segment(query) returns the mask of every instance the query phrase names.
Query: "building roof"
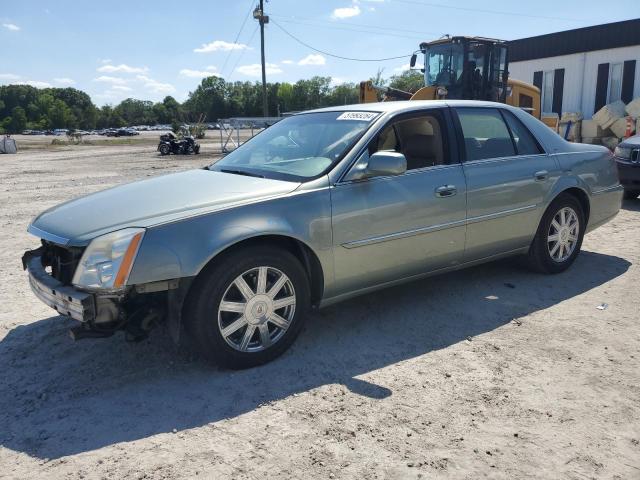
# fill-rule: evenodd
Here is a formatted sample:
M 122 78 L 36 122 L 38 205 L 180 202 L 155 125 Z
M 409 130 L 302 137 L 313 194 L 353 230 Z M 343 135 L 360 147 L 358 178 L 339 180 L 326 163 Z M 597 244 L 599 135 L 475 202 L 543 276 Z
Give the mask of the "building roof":
M 509 62 L 516 62 L 585 52 L 631 46 L 640 45 L 640 19 L 633 19 L 624 21 L 587 27 L 509 41 Z

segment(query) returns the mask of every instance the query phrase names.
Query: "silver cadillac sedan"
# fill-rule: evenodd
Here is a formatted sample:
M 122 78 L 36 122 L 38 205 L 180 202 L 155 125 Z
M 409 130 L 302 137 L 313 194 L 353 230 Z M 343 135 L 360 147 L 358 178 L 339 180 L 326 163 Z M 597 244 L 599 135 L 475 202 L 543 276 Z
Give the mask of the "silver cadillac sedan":
M 320 307 L 384 287 L 504 257 L 522 254 L 536 271 L 552 274 L 566 270 L 578 256 L 584 235 L 617 215 L 623 192 L 612 153 L 600 146 L 568 143 L 526 112 L 502 104 L 466 101 L 405 101 L 326 108 L 287 117 L 208 167 L 127 184 L 61 204 L 35 217 L 27 230 L 41 240 L 41 246 L 24 254 L 23 261 L 33 293 L 56 311 L 81 322 L 70 331 L 73 338 L 104 337 L 123 329 L 130 340 L 142 339 L 153 326 L 163 321 L 176 342 L 185 335 L 206 358 L 228 367 L 241 368 L 265 363 L 284 352 L 299 334 L 309 307 Z

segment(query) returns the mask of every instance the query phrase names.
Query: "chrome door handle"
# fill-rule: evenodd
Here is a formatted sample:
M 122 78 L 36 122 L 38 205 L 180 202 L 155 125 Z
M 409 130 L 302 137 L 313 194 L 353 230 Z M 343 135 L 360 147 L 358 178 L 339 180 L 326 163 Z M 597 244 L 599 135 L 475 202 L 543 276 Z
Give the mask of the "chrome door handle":
M 438 197 L 448 197 L 456 195 L 457 191 L 457 188 L 453 185 L 442 185 L 444 186 L 437 187 L 435 190 L 435 196 Z
M 534 175 L 535 180 L 539 181 L 543 181 L 547 179 L 549 175 L 549 172 L 545 170 L 543 170 L 536 172 Z

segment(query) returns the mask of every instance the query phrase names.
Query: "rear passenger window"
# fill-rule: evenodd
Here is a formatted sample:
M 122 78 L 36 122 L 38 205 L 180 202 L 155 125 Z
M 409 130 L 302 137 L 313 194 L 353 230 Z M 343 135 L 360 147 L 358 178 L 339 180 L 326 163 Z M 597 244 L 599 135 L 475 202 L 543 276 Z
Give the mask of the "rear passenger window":
M 518 155 L 535 155 L 543 153 L 536 140 L 525 126 L 514 115 L 507 111 L 503 111 L 504 116 L 513 136 Z
M 482 108 L 459 108 L 457 110 L 462 128 L 466 150 L 466 161 L 513 156 L 516 154 L 511 136 L 507 127 L 500 113 L 497 109 Z

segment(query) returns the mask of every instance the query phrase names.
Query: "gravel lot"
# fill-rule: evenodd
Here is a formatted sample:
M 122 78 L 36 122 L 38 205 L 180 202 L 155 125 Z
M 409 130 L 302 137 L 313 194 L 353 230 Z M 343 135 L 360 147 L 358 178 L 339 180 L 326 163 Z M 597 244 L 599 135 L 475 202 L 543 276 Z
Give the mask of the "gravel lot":
M 38 244 L 25 230 L 30 219 L 41 210 L 77 196 L 136 179 L 204 165 L 213 160 L 213 147 L 204 144 L 202 156 L 159 158 L 151 145 L 134 145 L 37 149 L 0 157 L 0 295 L 4 307 L 0 313 L 0 478 L 272 478 L 493 478 L 640 479 L 640 200 L 626 203 L 615 220 L 586 237 L 580 257 L 569 271 L 553 277 L 530 273 L 513 261 L 504 261 L 421 281 L 363 297 L 314 313 L 294 347 L 280 359 L 263 367 L 239 372 L 222 371 L 199 362 L 183 349 L 174 347 L 163 329 L 156 330 L 148 340 L 132 346 L 121 336 L 73 343 L 65 332 L 74 322 L 55 315 L 32 295 L 19 263 L 22 252 Z

